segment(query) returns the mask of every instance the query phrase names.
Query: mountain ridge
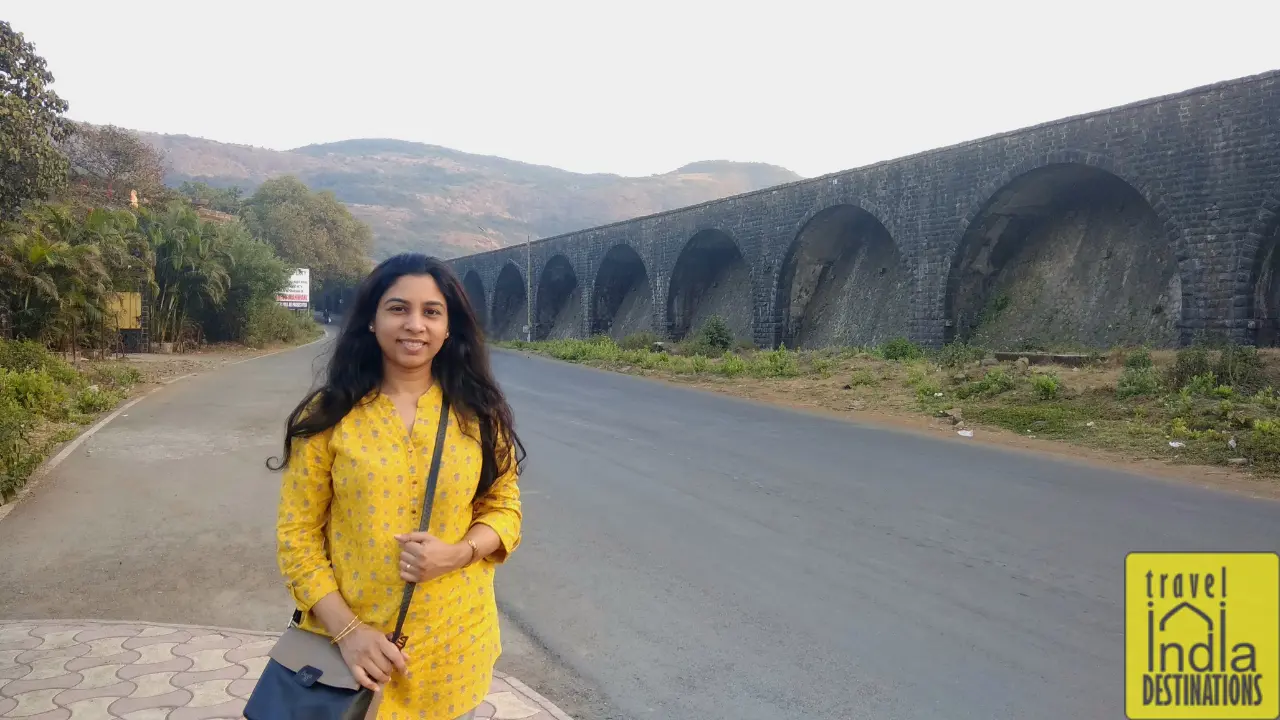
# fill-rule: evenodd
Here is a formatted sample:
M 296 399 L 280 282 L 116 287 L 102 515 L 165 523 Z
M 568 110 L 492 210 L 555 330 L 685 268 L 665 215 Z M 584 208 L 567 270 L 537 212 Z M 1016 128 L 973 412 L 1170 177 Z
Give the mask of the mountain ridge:
M 387 138 L 358 138 L 311 144 L 285 150 L 222 142 L 189 135 L 138 132 L 139 137 L 166 154 L 166 184 L 176 186 L 185 181 L 202 182 L 214 187 L 240 186 L 248 194 L 269 177 L 291 174 L 317 190 L 330 190 L 375 232 L 374 260 L 402 251 L 417 250 L 450 257 L 474 253 L 674 209 L 804 179 L 788 169 L 765 163 L 713 160 L 693 161 L 665 173 L 645 176 L 626 176 L 608 173 L 582 173 L 490 155 L 482 155 L 431 144 Z

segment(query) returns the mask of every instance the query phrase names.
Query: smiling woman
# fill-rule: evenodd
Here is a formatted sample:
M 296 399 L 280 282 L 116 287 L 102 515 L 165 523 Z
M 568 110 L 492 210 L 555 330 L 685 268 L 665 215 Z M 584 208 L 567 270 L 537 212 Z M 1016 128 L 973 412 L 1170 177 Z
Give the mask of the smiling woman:
M 325 384 L 302 401 L 289 417 L 283 455 L 284 473 L 278 519 L 278 562 L 298 607 L 298 628 L 332 638 L 356 681 L 378 694 L 368 716 L 409 717 L 448 720 L 469 717 L 486 695 L 501 645 L 493 589 L 494 571 L 520 544 L 522 517 L 517 479 L 523 452 L 510 408 L 493 378 L 473 308 L 452 270 L 434 258 L 412 254 L 393 257 L 379 265 L 363 283 L 331 359 Z M 421 584 L 401 612 L 404 583 Z M 439 451 L 438 486 L 426 476 Z M 390 634 L 403 620 L 404 647 Z

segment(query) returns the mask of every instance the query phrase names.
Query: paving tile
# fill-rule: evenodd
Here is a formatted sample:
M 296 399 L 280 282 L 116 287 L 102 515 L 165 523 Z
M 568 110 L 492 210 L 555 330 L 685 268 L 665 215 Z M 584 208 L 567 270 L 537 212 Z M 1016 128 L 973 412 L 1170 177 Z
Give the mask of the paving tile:
M 66 648 L 80 643 L 74 637 L 80 632 L 80 628 L 67 629 L 56 626 L 40 627 L 29 631 L 32 636 L 43 638 L 37 649 L 44 650 Z
M 116 698 L 110 697 L 98 697 L 96 698 L 86 699 L 64 704 L 65 708 L 71 711 L 70 720 L 101 720 L 111 717 L 108 708 Z
M 124 720 L 167 720 L 168 716 L 171 711 L 169 708 L 150 708 L 118 716 Z
M 30 716 L 23 716 L 11 715 L 8 717 L 24 717 L 28 720 L 68 720 L 71 716 L 71 711 L 64 708 L 58 708 L 54 710 L 43 712 Z
M 164 672 L 152 673 L 135 677 L 131 680 L 137 687 L 130 696 L 139 698 L 160 696 L 171 692 L 177 687 L 172 684 L 171 680 L 177 673 L 170 671 Z
M 269 638 L 256 640 L 252 642 L 242 644 L 240 647 L 227 651 L 225 657 L 229 662 L 238 663 L 249 658 L 260 657 L 266 657 L 276 642 L 276 638 Z
M 118 698 L 129 696 L 135 690 L 135 685 L 127 681 L 118 681 L 113 684 L 94 688 L 77 687 L 65 691 L 54 697 L 54 703 L 64 707 L 69 707 L 73 703 L 83 700 L 98 698 L 108 698 L 111 702 Z
M 34 649 L 42 643 L 41 639 L 33 636 L 24 636 L 24 637 L 0 642 L 0 650 L 9 650 L 13 649 L 24 650 Z
M 185 642 L 190 639 L 191 634 L 185 631 L 166 628 L 148 628 L 148 630 L 167 630 L 162 634 L 150 633 L 142 633 L 125 641 L 122 645 L 125 649 L 138 649 L 159 644 L 169 644 L 170 647 L 174 647 Z
M 25 678 L 18 680 L 7 681 L 3 688 L 0 688 L 0 694 L 10 697 L 14 697 L 29 692 L 50 689 L 68 689 L 76 686 L 80 679 L 79 674 L 62 674 L 36 679 Z
M 66 660 L 83 656 L 90 650 L 90 645 L 79 643 L 67 647 L 48 649 L 32 649 L 24 651 L 15 658 L 18 663 L 32 663 L 39 660 L 53 658 L 62 658 Z
M 84 641 L 82 643 L 88 645 L 90 649 L 83 657 L 107 657 L 125 652 L 127 651 L 121 646 L 127 637 L 110 637 Z
M 80 631 L 76 636 L 76 640 L 80 642 L 90 642 L 101 639 L 118 637 L 123 639 L 136 636 L 145 629 L 142 625 L 106 625 L 86 628 Z
M 122 669 L 123 665 L 103 665 L 92 668 L 88 668 L 79 673 L 83 679 L 76 687 L 88 689 L 110 686 L 118 683 L 122 680 L 117 676 L 117 672 Z
M 155 644 L 142 646 L 135 649 L 140 655 L 138 662 L 142 664 L 150 664 L 164 662 L 180 656 L 175 655 L 172 650 L 177 647 L 177 643 L 157 643 Z
M 183 706 L 191 700 L 193 694 L 186 690 L 175 689 L 174 691 L 161 695 L 141 698 L 137 697 L 121 698 L 111 704 L 110 710 L 114 715 L 126 716 L 137 711 L 160 708 L 175 709 Z
M 30 622 L 10 623 L 0 621 L 0 718 L 38 718 L 44 720 L 116 719 L 129 720 L 243 720 L 242 709 L 269 659 L 268 654 L 278 636 L 231 631 L 138 624 Z M 495 670 L 487 699 L 476 709 L 476 720 L 564 720 L 568 717 L 517 679 Z
M 493 717 L 497 720 L 523 720 L 527 718 L 532 718 L 540 712 L 541 708 L 535 705 L 531 705 L 523 696 L 510 691 L 490 694 L 486 700 L 496 708 Z
M 169 716 L 168 720 L 230 720 L 241 718 L 245 700 L 234 699 L 218 705 L 206 707 L 185 707 L 174 710 Z
M 0 626 L 0 644 L 21 641 L 31 637 L 29 631 L 35 627 L 35 625 L 23 624 Z
M 64 690 L 60 688 L 29 691 L 13 696 L 17 703 L 16 707 L 8 713 L 9 717 L 27 717 L 41 713 L 60 709 L 53 702 L 53 698 Z
M 70 660 L 66 663 L 66 670 L 73 672 L 79 672 L 86 669 L 110 664 L 125 666 L 132 664 L 141 658 L 141 653 L 135 650 L 128 650 L 113 655 L 98 657 L 87 655 Z
M 247 701 L 254 689 L 257 683 L 257 678 L 251 679 L 241 678 L 232 681 L 228 686 L 227 691 L 232 695 Z
M 194 684 L 204 682 L 220 680 L 232 681 L 243 677 L 246 669 L 240 665 L 228 665 L 227 667 L 209 671 L 195 671 L 194 667 L 190 671 L 177 674 L 169 681 L 175 687 L 189 687 Z
M 203 680 L 192 684 L 185 688 L 193 694 L 193 698 L 187 705 L 194 708 L 215 706 L 237 699 L 227 691 L 229 685 L 232 680 L 228 679 Z
M 130 680 L 143 675 L 164 672 L 184 672 L 193 664 L 190 658 L 173 658 L 167 661 L 155 663 L 137 663 L 124 667 L 116 674 L 123 679 Z
M 221 669 L 234 665 L 225 659 L 225 650 L 217 648 L 209 649 L 195 649 L 178 647 L 173 650 L 174 655 L 190 657 L 194 663 L 188 671 L 193 672 L 201 672 Z
M 242 677 L 255 679 L 260 678 L 265 668 L 269 661 L 269 658 L 265 656 L 258 656 L 249 658 L 239 662 L 238 664 L 246 668 L 246 674 Z
M 68 674 L 65 668 L 65 664 L 72 658 L 66 657 L 51 657 L 34 661 L 26 664 L 31 667 L 31 672 L 24 676 L 23 680 L 38 680 L 56 677 Z
M 235 649 L 242 645 L 242 641 L 238 638 L 221 634 L 206 634 L 193 637 L 182 645 L 198 649 L 204 649 L 217 648 L 227 650 Z M 179 648 L 175 654 L 183 654 Z

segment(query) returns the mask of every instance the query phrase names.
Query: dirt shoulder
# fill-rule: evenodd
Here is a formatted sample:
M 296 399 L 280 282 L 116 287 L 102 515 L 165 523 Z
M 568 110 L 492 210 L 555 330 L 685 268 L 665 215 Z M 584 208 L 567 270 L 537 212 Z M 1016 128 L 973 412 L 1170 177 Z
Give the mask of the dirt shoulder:
M 714 357 L 680 354 L 685 348 L 626 349 L 604 339 L 498 344 L 504 348 L 848 420 L 931 434 L 951 441 L 989 443 L 1022 451 L 1073 459 L 1185 483 L 1280 499 L 1280 397 L 1273 388 L 1280 387 L 1280 352 L 1239 352 L 1198 348 L 1181 352 L 1122 350 L 1091 358 L 1063 358 L 1069 365 L 1030 353 L 1001 361 L 973 348 L 930 353 L 908 346 L 806 352 L 737 350 Z

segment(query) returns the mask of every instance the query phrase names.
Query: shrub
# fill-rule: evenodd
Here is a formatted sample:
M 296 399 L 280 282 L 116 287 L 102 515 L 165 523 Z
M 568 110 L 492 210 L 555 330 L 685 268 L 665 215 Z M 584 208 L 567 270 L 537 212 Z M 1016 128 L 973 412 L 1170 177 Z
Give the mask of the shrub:
M 936 381 L 930 380 L 924 380 L 916 385 L 917 400 L 922 403 L 929 403 L 934 401 L 941 392 L 941 388 Z
M 29 431 L 34 420 L 29 412 L 13 398 L 0 393 L 0 500 L 7 501 L 30 471 L 28 457 L 25 452 Z
M 0 396 L 10 398 L 29 413 L 54 418 L 62 417 L 65 413 L 66 391 L 65 386 L 57 382 L 44 370 L 26 370 L 18 372 L 0 369 Z
M 986 354 L 986 350 L 980 347 L 972 346 L 962 342 L 956 342 L 944 346 L 938 353 L 937 361 L 942 367 L 953 368 L 963 367 L 982 360 Z
M 753 357 L 749 365 L 749 369 L 752 375 L 759 377 L 788 378 L 799 375 L 799 364 L 795 353 L 787 350 L 784 344 L 775 350 L 759 353 Z
M 1117 397 L 1121 399 L 1155 395 L 1159 390 L 1159 382 L 1154 367 L 1126 367 L 1122 373 L 1117 383 L 1116 390 Z
M 98 365 L 92 368 L 88 374 L 90 379 L 100 385 L 118 389 L 127 390 L 144 380 L 142 373 L 136 368 L 125 365 L 111 364 L 109 365 Z
M 1212 395 L 1218 386 L 1215 375 L 1212 371 L 1207 371 L 1203 373 L 1197 374 L 1191 378 L 1184 387 L 1194 396 L 1206 397 Z
M 658 340 L 657 335 L 651 332 L 645 331 L 626 335 L 620 344 L 620 347 L 625 350 L 651 350 L 653 346 Z
M 1051 400 L 1059 397 L 1061 388 L 1061 379 L 1055 374 L 1048 373 L 1044 374 L 1037 374 L 1032 379 L 1032 383 L 1033 389 L 1037 397 L 1042 400 Z
M 1145 348 L 1140 348 L 1127 355 L 1124 361 L 1124 368 L 1139 370 L 1155 367 L 1149 351 Z
M 718 315 L 713 315 L 705 323 L 700 330 L 697 340 L 708 350 L 716 352 L 724 352 L 734 347 L 734 337 L 726 321 Z
M 20 341 L 10 341 L 0 340 L 0 368 L 16 372 L 31 371 L 42 371 L 59 383 L 70 385 L 78 384 L 81 380 L 78 374 L 72 366 L 54 355 L 44 345 L 30 340 Z
M 1273 465 L 1280 462 L 1280 420 L 1271 419 L 1267 420 L 1255 420 L 1251 433 L 1245 439 L 1244 447 L 1240 448 L 1249 459 L 1256 463 Z
M 1214 375 L 1224 383 L 1241 392 L 1251 393 L 1266 385 L 1266 380 L 1262 360 L 1254 346 L 1229 345 L 1221 351 Z
M 312 316 L 308 313 L 299 313 L 272 302 L 260 302 L 251 307 L 245 325 L 245 344 L 251 347 L 263 347 L 275 342 L 284 343 L 294 343 L 315 337 L 322 332 Z
M 857 370 L 852 375 L 850 381 L 850 386 L 872 386 L 877 384 L 877 380 L 872 373 L 866 370 Z
M 727 377 L 736 377 L 741 375 L 746 371 L 747 367 L 745 361 L 738 355 L 730 351 L 726 351 L 723 355 L 719 367 L 719 372 Z
M 1194 377 L 1203 375 L 1212 371 L 1208 349 L 1203 346 L 1197 345 L 1178 350 L 1176 354 L 1175 363 L 1166 370 L 1166 383 L 1169 388 L 1181 388 L 1187 385 Z
M 982 379 L 962 387 L 957 392 L 957 396 L 962 399 L 975 396 L 995 396 L 1013 389 L 1016 385 L 1016 380 L 1002 368 L 991 368 Z
M 884 359 L 898 361 L 919 359 L 925 356 L 924 350 L 919 346 L 905 338 L 899 337 L 888 341 L 879 347 L 879 353 Z
M 73 403 L 77 412 L 88 415 L 99 413 L 114 407 L 120 399 L 114 392 L 102 389 L 96 385 L 91 385 L 79 391 L 75 397 Z

